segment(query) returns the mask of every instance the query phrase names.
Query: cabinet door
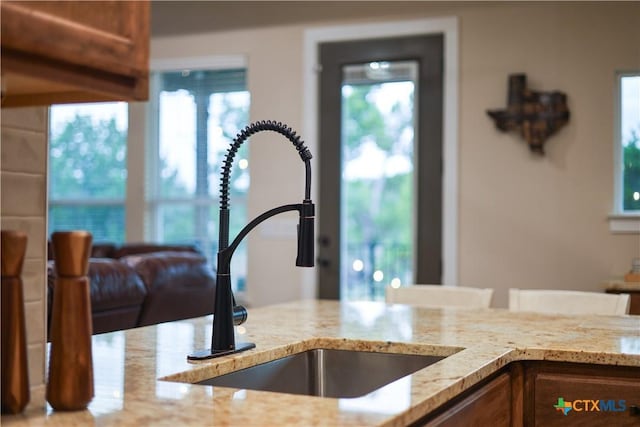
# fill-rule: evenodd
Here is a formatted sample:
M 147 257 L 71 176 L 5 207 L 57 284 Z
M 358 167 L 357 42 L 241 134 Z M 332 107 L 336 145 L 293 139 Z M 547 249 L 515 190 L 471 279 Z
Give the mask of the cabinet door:
M 527 388 L 528 397 L 525 401 L 525 425 L 538 426 L 550 426 L 585 425 L 596 427 L 601 426 L 640 426 L 640 415 L 636 415 L 633 406 L 640 407 L 640 368 L 611 367 L 594 365 L 548 364 L 532 364 L 527 370 Z
M 431 427 L 438 426 L 442 427 L 449 426 L 507 427 L 511 425 L 511 398 L 511 379 L 509 373 L 501 373 L 494 379 L 474 390 L 433 418 L 422 424 Z
M 3 0 L 1 4 L 1 40 L 2 48 L 3 106 L 14 106 L 66 102 L 119 99 L 124 100 L 145 100 L 148 95 L 149 13 L 149 3 L 145 1 L 72 1 L 58 2 L 36 1 L 13 1 Z

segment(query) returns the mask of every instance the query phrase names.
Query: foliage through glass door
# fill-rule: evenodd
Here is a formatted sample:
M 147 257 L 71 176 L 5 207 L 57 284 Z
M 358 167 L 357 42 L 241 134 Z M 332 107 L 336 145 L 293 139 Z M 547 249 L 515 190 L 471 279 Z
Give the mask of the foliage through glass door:
M 415 200 L 414 163 L 415 103 L 417 63 L 413 61 L 393 62 L 374 62 L 343 67 L 342 102 L 342 119 L 341 240 L 341 299 L 346 300 L 379 300 L 384 298 L 384 288 L 389 285 L 396 286 L 413 282 L 413 248 Z

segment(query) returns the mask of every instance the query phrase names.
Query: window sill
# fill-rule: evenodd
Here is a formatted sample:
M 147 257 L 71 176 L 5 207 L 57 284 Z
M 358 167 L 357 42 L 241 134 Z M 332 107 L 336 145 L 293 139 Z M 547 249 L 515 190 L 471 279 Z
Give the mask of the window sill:
M 610 214 L 608 217 L 609 227 L 611 232 L 615 234 L 640 234 L 640 213 L 628 213 L 624 214 Z

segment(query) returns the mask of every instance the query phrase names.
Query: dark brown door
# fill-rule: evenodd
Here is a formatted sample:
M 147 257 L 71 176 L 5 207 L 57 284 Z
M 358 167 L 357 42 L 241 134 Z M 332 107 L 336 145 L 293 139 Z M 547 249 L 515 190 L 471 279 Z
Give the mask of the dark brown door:
M 318 280 L 319 298 L 345 299 L 345 286 L 352 286 L 356 279 L 364 277 L 370 289 L 354 299 L 381 299 L 384 288 L 390 281 L 441 284 L 442 198 L 443 54 L 443 35 L 425 35 L 408 37 L 325 43 L 320 45 L 320 119 L 319 169 Z M 362 215 L 363 219 L 345 220 L 344 212 L 357 187 L 352 182 L 348 195 L 345 190 L 344 177 L 351 175 L 352 164 L 345 163 L 345 154 L 350 150 L 344 146 L 349 129 L 365 126 L 368 118 L 362 117 L 355 120 L 346 116 L 345 96 L 380 77 L 375 74 L 369 77 L 366 66 L 377 72 L 397 70 L 396 74 L 390 73 L 386 82 L 404 81 L 403 70 L 411 68 L 415 70 L 415 91 L 410 94 L 413 110 L 412 165 L 413 199 L 410 218 L 398 218 L 398 222 L 412 222 L 411 243 L 396 249 L 370 236 L 361 245 L 360 255 L 350 255 L 354 250 L 344 237 L 350 221 L 367 221 L 367 215 Z M 388 160 L 384 167 L 370 162 L 371 175 L 386 173 L 393 178 L 395 172 L 390 167 L 393 148 L 389 153 L 378 154 Z M 383 142 L 372 143 L 362 138 L 351 152 L 363 152 L 368 147 L 373 147 L 374 155 Z M 392 271 L 395 265 L 409 259 L 411 264 L 410 279 Z M 391 211 L 384 203 L 385 215 L 389 216 Z M 367 92 L 367 102 L 379 102 L 371 100 L 371 92 Z M 377 205 L 370 208 L 377 213 L 379 209 Z M 366 181 L 361 188 L 368 192 Z M 376 263 L 383 263 L 385 267 L 376 267 Z M 393 261 L 394 251 L 398 258 Z M 358 74 L 359 65 L 363 71 Z

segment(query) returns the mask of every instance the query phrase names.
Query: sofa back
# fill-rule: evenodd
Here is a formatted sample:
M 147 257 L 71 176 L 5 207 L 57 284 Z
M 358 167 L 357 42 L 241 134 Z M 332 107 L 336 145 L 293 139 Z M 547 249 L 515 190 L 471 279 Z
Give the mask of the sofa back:
M 189 245 L 176 245 L 166 244 L 144 243 L 127 243 L 115 248 L 111 254 L 111 258 L 119 259 L 126 256 L 158 252 L 191 252 L 200 254 L 200 251 L 195 246 Z
M 114 255 L 117 248 L 116 244 L 110 243 L 93 243 L 91 249 L 91 258 L 115 258 Z
M 160 244 L 144 242 L 136 243 L 127 243 L 120 245 L 108 242 L 95 242 L 92 244 L 90 258 L 107 258 L 118 259 L 130 255 L 146 254 L 147 253 L 168 251 L 175 252 L 190 252 L 202 254 L 194 245 L 182 245 Z M 54 260 L 52 243 L 49 240 L 48 245 L 47 256 L 48 260 Z

